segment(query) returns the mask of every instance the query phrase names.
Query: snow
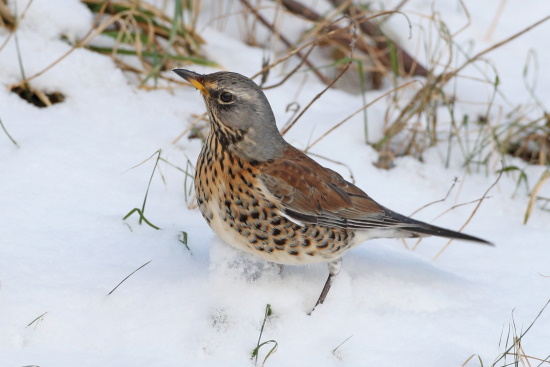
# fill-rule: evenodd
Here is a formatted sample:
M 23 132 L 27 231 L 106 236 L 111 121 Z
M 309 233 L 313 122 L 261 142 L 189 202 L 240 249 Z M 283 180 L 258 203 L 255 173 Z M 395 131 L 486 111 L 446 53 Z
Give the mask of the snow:
M 455 241 L 435 262 L 433 258 L 448 241 L 435 238 L 424 239 L 415 251 L 408 251 L 399 240 L 373 240 L 345 255 L 343 268 L 325 303 L 308 316 L 327 276 L 326 264 L 280 269 L 237 252 L 216 238 L 197 210 L 187 210 L 183 174 L 161 161 L 150 188 L 145 215 L 160 231 L 138 224 L 136 213 L 124 222 L 121 218 L 134 208 L 141 206 L 155 159 L 136 167 L 161 147 L 163 158 L 185 170 L 188 157 L 193 164 L 201 148 L 199 139 L 172 142 L 204 108 L 199 94 L 193 88 L 145 91 L 130 82 L 108 57 L 80 49 L 31 83 L 36 88 L 65 93 L 66 101 L 40 110 L 6 89 L 21 78 L 13 38 L 0 53 L 0 119 L 21 147 L 17 148 L 0 131 L 0 358 L 2 366 L 154 366 L 240 366 L 253 364 L 249 357 L 257 341 L 267 303 L 274 311 L 265 327 L 262 340 L 277 340 L 278 348 L 265 365 L 342 366 L 457 366 L 478 353 L 487 366 L 505 349 L 499 342 L 512 317 L 519 331 L 527 328 L 550 297 L 550 213 L 536 206 L 527 225 L 522 225 L 529 194 L 522 186 L 514 197 L 518 175 L 504 174 L 464 231 L 492 241 L 496 248 Z M 445 196 L 456 176 L 460 181 L 447 200 L 420 211 L 415 217 L 457 230 L 466 221 L 476 204 L 465 205 L 433 219 L 454 205 L 479 199 L 495 180 L 500 163 L 467 174 L 460 154 L 453 154 L 449 168 L 445 168 L 446 145 L 428 149 L 421 162 L 410 157 L 399 158 L 394 169 L 387 171 L 372 166 L 378 154 L 363 142 L 363 120 L 359 114 L 313 148 L 313 152 L 349 164 L 357 184 L 382 204 L 406 215 Z M 18 32 L 26 75 L 33 75 L 70 49 L 60 36 L 83 37 L 94 18 L 78 0 L 34 1 Z M 528 49 L 536 49 L 540 66 L 536 92 L 542 101 L 550 100 L 549 48 L 544 48 L 549 22 L 488 56 L 499 71 L 504 93 L 513 104 L 529 100 L 521 75 Z M 475 53 L 542 18 L 550 10 L 545 0 L 531 1 L 528 7 L 518 0 L 509 0 L 490 41 L 483 39 L 497 3 L 466 1 L 473 25 L 460 35 L 461 43 L 474 39 Z M 362 105 L 361 97 L 331 89 L 303 117 L 286 138 L 301 149 Z M 221 32 L 204 19 L 205 51 L 225 69 L 252 75 L 260 69 L 263 50 L 243 45 L 236 32 Z M 284 108 L 295 99 L 303 106 L 324 87 L 311 76 L 300 93 L 301 76 L 266 92 L 281 127 L 290 117 Z M 550 310 L 546 310 L 521 342 L 527 354 L 544 359 L 550 352 Z M 464 83 L 458 86 L 457 97 L 482 103 L 457 107 L 464 113 L 486 114 L 487 94 L 478 84 L 472 91 Z M 436 1 L 441 16 L 455 30 L 465 23 L 458 6 Z M 546 168 L 527 165 L 518 159 L 507 158 L 507 163 L 525 169 L 531 189 Z M 368 109 L 373 132 L 382 127 L 385 99 Z M 431 2 L 409 1 L 404 11 L 430 13 Z M 342 166 L 315 157 L 323 164 L 349 178 L 349 172 Z M 187 231 L 189 252 L 179 240 L 182 231 Z M 149 262 L 108 295 L 125 276 Z M 538 195 L 550 197 L 548 181 Z M 21 0 L 16 2 L 19 13 L 28 4 Z M 261 362 L 270 347 L 260 349 Z M 371 92 L 367 100 L 373 100 L 381 92 Z M 189 67 L 206 73 L 213 69 Z M 474 357 L 467 366 L 480 365 Z M 0 44 L 9 35 L 2 30 Z M 336 352 L 332 350 L 352 335 Z M 203 15 L 210 16 L 207 5 Z

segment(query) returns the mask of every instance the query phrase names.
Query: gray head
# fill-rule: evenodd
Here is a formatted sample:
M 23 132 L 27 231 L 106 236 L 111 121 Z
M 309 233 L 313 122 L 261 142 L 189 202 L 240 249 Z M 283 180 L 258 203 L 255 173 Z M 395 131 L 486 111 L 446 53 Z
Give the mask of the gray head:
M 222 144 L 227 145 L 227 149 L 245 159 L 261 162 L 281 157 L 286 143 L 278 131 L 273 113 L 269 103 L 261 89 L 250 79 L 237 73 L 229 72 L 219 72 L 203 75 L 182 69 L 174 69 L 173 71 L 189 82 L 202 93 L 207 109 L 210 115 L 211 131 Z

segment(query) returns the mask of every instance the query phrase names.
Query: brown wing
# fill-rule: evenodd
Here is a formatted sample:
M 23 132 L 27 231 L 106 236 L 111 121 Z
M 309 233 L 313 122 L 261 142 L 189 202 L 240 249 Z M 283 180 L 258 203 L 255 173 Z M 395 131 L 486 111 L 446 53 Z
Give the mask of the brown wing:
M 267 189 L 282 202 L 285 208 L 286 214 L 293 218 L 306 223 L 316 223 L 327 226 L 345 228 L 368 228 L 389 226 L 395 223 L 384 208 L 371 199 L 368 195 L 358 188 L 345 180 L 337 173 L 320 165 L 303 153 L 288 145 L 284 158 L 262 167 L 261 178 Z
M 268 190 L 281 201 L 287 215 L 304 223 L 314 223 L 329 227 L 356 229 L 387 229 L 384 233 L 378 232 L 377 236 L 386 237 L 410 237 L 430 235 L 480 242 L 487 244 L 491 244 L 482 239 L 432 225 L 412 219 L 392 211 L 378 204 L 359 188 L 345 180 L 337 173 L 320 165 L 303 153 L 289 145 L 286 149 L 284 158 L 261 167 L 261 172 L 260 178 Z

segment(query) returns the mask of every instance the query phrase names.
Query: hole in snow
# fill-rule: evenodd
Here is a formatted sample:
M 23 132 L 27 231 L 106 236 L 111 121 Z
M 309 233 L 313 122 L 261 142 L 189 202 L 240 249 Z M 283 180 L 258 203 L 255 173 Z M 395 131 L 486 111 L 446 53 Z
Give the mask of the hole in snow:
M 34 88 L 30 86 L 23 86 L 17 85 L 9 89 L 18 95 L 25 100 L 34 105 L 41 108 L 50 106 L 54 104 L 59 103 L 64 101 L 65 97 L 61 92 L 57 92 L 47 93 Z

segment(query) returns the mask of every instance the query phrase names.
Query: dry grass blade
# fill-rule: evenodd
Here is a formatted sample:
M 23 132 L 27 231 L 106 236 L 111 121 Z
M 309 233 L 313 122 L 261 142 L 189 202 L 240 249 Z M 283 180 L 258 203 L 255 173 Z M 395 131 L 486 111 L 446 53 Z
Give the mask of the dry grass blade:
M 537 198 L 537 194 L 548 179 L 550 179 L 550 172 L 549 170 L 545 170 L 535 185 L 533 189 L 530 194 L 529 201 L 526 212 L 524 218 L 524 224 L 527 224 L 528 221 L 532 212 L 534 205 L 535 202 Z
M 98 24 L 104 12 L 107 5 L 108 5 L 108 1 L 105 1 L 102 6 L 100 10 L 96 16 L 94 20 L 93 25 L 83 38 L 82 40 L 75 45 L 68 51 L 51 64 L 46 67 L 37 73 L 31 76 L 26 78 L 20 82 L 14 85 L 9 88 L 14 88 L 18 86 L 23 86 L 32 80 L 38 77 L 46 72 L 52 68 L 72 53 L 76 49 L 83 46 L 91 37 L 90 37 L 93 33 L 94 29 Z
M 40 323 L 48 312 L 44 312 L 44 313 L 40 315 L 37 317 L 26 326 L 29 327 L 35 323 L 37 324 Z
M 251 12 L 252 12 L 259 22 L 263 24 L 263 25 L 274 33 L 275 33 L 274 26 L 267 21 L 250 3 L 248 0 L 241 0 L 241 3 Z M 325 84 L 329 84 L 329 80 L 315 68 L 311 62 L 304 56 L 303 56 L 299 51 L 295 53 L 304 61 L 304 63 L 310 67 L 315 75 Z M 292 43 L 285 37 L 281 34 L 279 34 L 280 40 L 290 49 L 294 48 Z
M 5 127 L 1 118 L 0 119 L 0 125 L 2 128 L 7 137 L 8 137 L 17 148 L 19 148 L 19 145 L 13 138 L 9 133 Z
M 127 1 L 81 0 L 97 14 L 92 26 L 82 39 L 72 46 L 66 53 L 37 73 L 10 87 L 23 86 L 43 74 L 55 66 L 78 48 L 86 47 L 97 52 L 109 54 L 123 70 L 130 71 L 140 75 L 145 75 L 143 83 L 152 76 L 172 81 L 175 80 L 157 74 L 161 71 L 172 68 L 177 63 L 190 63 L 217 66 L 217 64 L 201 56 L 197 51 L 200 45 L 204 42 L 196 32 L 178 21 L 178 12 L 172 19 L 153 6 L 143 2 Z M 116 44 L 112 47 L 96 47 L 89 44 L 99 34 L 112 37 Z M 142 63 L 141 69 L 127 64 L 122 60 L 121 56 L 136 56 Z M 122 43 L 133 48 L 119 48 Z M 176 6 L 181 6 L 181 2 L 176 2 Z
M 396 135 L 403 131 L 411 118 L 418 115 L 427 108 L 428 104 L 434 99 L 434 93 L 441 93 L 445 85 L 454 78 L 469 65 L 479 60 L 484 56 L 498 48 L 512 41 L 542 24 L 550 19 L 549 15 L 509 37 L 478 53 L 471 57 L 457 68 L 450 72 L 444 72 L 435 77 L 429 78 L 425 86 L 418 91 L 411 99 L 410 103 L 402 109 L 399 115 L 385 131 L 385 136 L 374 145 L 377 150 L 382 151 Z M 448 70 L 450 63 L 444 69 Z
M 352 61 L 350 57 L 350 61 L 347 64 L 345 68 L 338 74 L 336 78 L 331 82 L 319 93 L 311 100 L 308 104 L 298 115 L 292 122 L 281 131 L 281 135 L 285 135 L 296 123 L 301 117 L 313 104 L 316 101 L 330 88 L 340 79 L 349 68 Z
M 360 21 L 360 28 L 364 34 L 368 35 L 376 44 L 376 51 L 369 54 L 378 60 L 387 68 L 397 71 L 403 70 L 402 76 L 427 76 L 428 72 L 425 67 L 407 52 L 396 42 L 383 33 L 379 26 L 369 20 L 362 21 L 366 16 L 365 12 L 359 7 L 346 0 L 331 0 L 335 7 L 340 7 L 345 4 L 345 13 L 355 19 Z M 398 65 L 393 64 L 396 61 Z M 396 13 L 395 9 L 392 13 Z
M 468 224 L 474 216 L 484 200 L 488 198 L 488 194 L 492 189 L 499 181 L 502 176 L 503 172 L 503 170 L 501 170 L 498 175 L 496 180 L 493 183 L 485 192 L 481 198 L 479 199 L 478 203 L 466 221 L 458 231 L 459 232 L 461 232 Z M 434 261 L 438 259 L 441 254 L 447 249 L 453 240 L 451 238 L 446 244 L 434 257 L 433 259 Z
M 444 202 L 450 195 L 455 186 L 458 181 L 458 179 L 459 178 L 455 177 L 452 184 L 444 198 L 431 202 L 417 209 L 408 216 L 411 217 L 412 217 L 419 212 L 428 207 L 432 205 L 437 203 Z
M 151 260 L 142 265 L 132 272 L 127 276 L 110 291 L 107 295 L 108 296 L 112 294 L 119 286 L 131 276 L 138 271 L 150 263 L 153 260 Z
M 309 145 L 305 150 L 307 151 L 335 130 L 353 117 L 380 100 L 381 99 L 400 89 L 404 88 L 414 83 L 416 83 L 419 81 L 410 81 L 406 83 L 383 94 L 364 106 L 357 110 L 340 122 L 335 125 Z
M 9 41 L 13 35 L 14 35 L 19 23 L 23 20 L 28 10 L 33 2 L 33 0 L 29 0 L 26 6 L 18 19 L 15 19 L 15 16 L 12 15 L 7 6 L 7 4 L 5 4 L 0 0 L 0 5 L 2 5 L 1 12 L 0 16 L 11 31 L 8 36 L 0 47 L 0 53 Z M 9 26 L 8 22 L 13 22 L 13 26 Z M 14 19 L 12 21 L 7 19 Z

